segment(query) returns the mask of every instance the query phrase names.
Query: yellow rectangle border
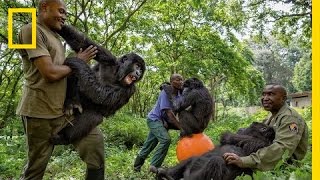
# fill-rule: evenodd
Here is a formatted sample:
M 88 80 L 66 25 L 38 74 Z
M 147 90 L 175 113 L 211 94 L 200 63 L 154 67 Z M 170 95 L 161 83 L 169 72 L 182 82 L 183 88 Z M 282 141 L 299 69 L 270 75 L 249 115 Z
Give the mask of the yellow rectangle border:
M 8 8 L 8 48 L 13 49 L 11 48 L 18 49 L 35 49 L 36 47 L 36 8 Z M 31 13 L 32 17 L 32 43 L 30 44 L 13 44 L 13 36 L 12 38 L 13 32 L 13 13 Z
M 320 118 L 320 87 L 319 83 L 320 79 L 319 77 L 320 73 L 320 62 L 319 64 L 320 56 L 320 11 L 320 5 L 319 0 L 312 0 L 312 180 L 319 179 L 320 175 L 320 140 L 319 136 Z

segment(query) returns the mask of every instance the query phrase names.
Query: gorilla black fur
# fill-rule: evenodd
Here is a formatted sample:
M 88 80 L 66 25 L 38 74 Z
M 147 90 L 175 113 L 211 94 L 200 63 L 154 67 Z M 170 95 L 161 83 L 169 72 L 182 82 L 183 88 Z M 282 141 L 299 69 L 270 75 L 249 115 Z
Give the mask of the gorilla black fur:
M 180 132 L 181 137 L 186 136 L 190 136 L 197 133 L 202 133 L 207 126 L 212 116 L 213 112 L 213 99 L 208 90 L 204 85 L 202 81 L 196 78 L 191 78 L 184 81 L 182 96 L 179 98 L 174 100 L 172 96 L 172 90 L 170 86 L 163 84 L 162 87 L 165 91 L 173 103 L 174 111 L 178 113 L 179 120 L 181 127 L 181 134 Z
M 83 34 L 79 32 L 70 26 L 64 26 L 59 33 L 76 53 L 82 48 L 83 50 L 92 45 L 96 46 L 98 51 L 95 58 L 98 63 L 92 69 L 82 60 L 75 57 L 67 58 L 65 64 L 72 68 L 73 74 L 68 79 L 67 95 L 65 103 L 65 110 L 71 110 L 77 107 L 82 110 L 82 113 L 78 111 L 74 111 L 74 118 L 73 125 L 69 125 L 63 129 L 51 138 L 51 142 L 54 144 L 69 144 L 85 136 L 95 127 L 103 121 L 103 117 L 108 117 L 114 114 L 119 109 L 127 103 L 136 90 L 135 83 L 139 81 L 143 77 L 145 70 L 145 62 L 140 56 L 134 53 L 127 54 L 118 59 L 106 49 L 98 45 L 92 41 Z M 136 77 L 136 81 L 128 85 L 123 82 L 128 75 Z
M 232 180 L 243 173 L 246 174 L 252 175 L 252 170 L 248 168 L 240 168 L 234 165 L 227 165 L 222 155 L 227 152 L 231 152 L 236 154 L 240 156 L 246 156 L 256 151 L 261 148 L 271 145 L 271 144 L 275 137 L 275 133 L 272 127 L 270 127 L 262 123 L 254 122 L 247 128 L 241 129 L 235 134 L 228 132 L 221 135 L 220 146 L 216 147 L 212 150 L 199 157 L 192 157 L 182 162 L 174 167 L 167 169 L 160 168 L 152 170 L 157 174 L 157 179 L 178 180 L 182 178 L 185 180 L 212 180 L 210 179 L 219 180 Z

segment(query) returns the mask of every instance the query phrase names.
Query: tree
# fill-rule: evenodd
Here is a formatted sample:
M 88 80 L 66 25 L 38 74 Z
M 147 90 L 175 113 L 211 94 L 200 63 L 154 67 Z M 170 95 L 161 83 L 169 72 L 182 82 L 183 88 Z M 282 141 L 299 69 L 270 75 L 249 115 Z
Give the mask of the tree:
M 272 37 L 268 37 L 265 41 L 257 41 L 253 39 L 246 41 L 251 48 L 254 54 L 254 64 L 257 69 L 261 71 L 266 82 L 276 82 L 280 83 L 285 86 L 290 93 L 294 93 L 297 90 L 293 84 L 292 80 L 294 75 L 294 70 L 296 65 L 300 60 L 302 56 L 306 53 L 305 49 L 300 47 L 293 41 L 289 45 L 285 45 L 279 41 Z M 309 59 L 309 60 L 311 64 L 311 59 Z
M 265 34 L 269 35 L 269 30 L 277 37 L 287 44 L 294 39 L 298 39 L 302 46 L 309 48 L 311 48 L 311 33 L 312 11 L 311 0 L 249 0 L 244 3 L 244 7 L 248 13 L 248 17 L 252 22 L 252 30 L 259 34 Z M 270 29 L 270 24 L 272 27 Z
M 301 92 L 306 91 L 311 91 L 312 89 L 312 74 L 311 76 L 312 68 L 311 57 L 311 53 L 306 53 L 297 64 L 294 69 L 294 74 L 292 80 L 292 82 L 294 86 L 297 90 Z

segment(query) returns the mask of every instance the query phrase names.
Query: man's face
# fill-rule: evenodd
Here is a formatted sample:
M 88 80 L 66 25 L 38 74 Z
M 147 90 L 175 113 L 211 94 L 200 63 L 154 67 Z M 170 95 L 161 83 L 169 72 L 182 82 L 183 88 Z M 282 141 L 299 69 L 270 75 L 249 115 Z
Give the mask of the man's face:
M 265 110 L 272 112 L 278 112 L 279 110 L 283 105 L 285 103 L 286 97 L 284 93 L 279 86 L 275 85 L 267 85 L 264 89 L 262 93 L 261 100 L 262 106 L 263 106 Z
M 179 89 L 179 90 L 183 89 L 183 80 L 182 76 L 178 75 L 174 77 L 173 76 L 171 83 L 171 84 L 175 89 Z
M 44 4 L 43 11 L 45 11 L 41 14 L 44 16 L 46 26 L 55 31 L 61 30 L 62 27 L 66 19 L 67 15 L 66 7 L 64 3 L 61 1 L 55 1 L 57 2 L 48 3 Z

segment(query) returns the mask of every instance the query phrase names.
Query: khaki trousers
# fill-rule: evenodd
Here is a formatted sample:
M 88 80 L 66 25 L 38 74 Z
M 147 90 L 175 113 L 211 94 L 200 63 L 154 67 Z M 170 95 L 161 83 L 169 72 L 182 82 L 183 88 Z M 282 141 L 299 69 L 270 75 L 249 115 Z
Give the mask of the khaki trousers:
M 23 174 L 21 179 L 26 180 L 40 180 L 42 179 L 47 165 L 54 148 L 54 146 L 49 142 L 49 138 L 54 134 L 60 131 L 64 127 L 68 124 L 66 116 L 62 116 L 57 118 L 51 119 L 46 119 L 27 117 L 22 117 L 25 132 L 27 141 L 28 157 L 27 164 L 25 165 Z M 78 153 L 80 157 L 86 164 L 88 169 L 99 169 L 104 167 L 104 162 L 105 158 L 104 147 L 103 135 L 98 127 L 96 127 L 85 137 L 78 141 L 73 144 Z

